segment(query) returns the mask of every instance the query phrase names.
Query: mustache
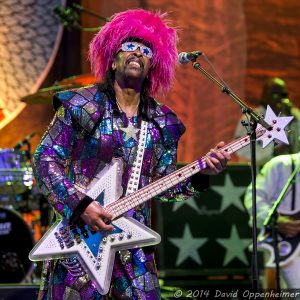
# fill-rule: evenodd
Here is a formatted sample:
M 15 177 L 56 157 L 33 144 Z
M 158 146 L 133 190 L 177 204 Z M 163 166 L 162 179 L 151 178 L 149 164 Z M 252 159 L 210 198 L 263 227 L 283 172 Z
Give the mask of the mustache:
M 141 59 L 137 57 L 133 54 L 134 55 L 129 56 L 126 61 L 126 64 L 127 66 L 130 62 L 134 61 L 138 63 L 139 63 L 139 65 L 143 68 L 144 68 L 144 64 L 142 60 Z

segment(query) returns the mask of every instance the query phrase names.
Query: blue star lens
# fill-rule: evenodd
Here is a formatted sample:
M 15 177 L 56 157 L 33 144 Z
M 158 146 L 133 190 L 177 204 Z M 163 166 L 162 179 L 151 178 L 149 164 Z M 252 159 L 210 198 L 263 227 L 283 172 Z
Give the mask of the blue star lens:
M 151 49 L 151 48 L 148 47 L 140 43 L 136 42 L 125 42 L 124 44 L 123 42 L 121 49 L 126 52 L 131 52 L 136 51 L 139 47 L 141 52 L 144 56 L 145 56 L 150 59 L 153 57 L 153 53 Z

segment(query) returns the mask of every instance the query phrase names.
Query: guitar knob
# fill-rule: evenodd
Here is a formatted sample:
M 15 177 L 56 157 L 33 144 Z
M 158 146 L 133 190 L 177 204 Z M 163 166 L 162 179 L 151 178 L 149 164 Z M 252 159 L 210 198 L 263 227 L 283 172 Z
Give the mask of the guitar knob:
M 285 256 L 289 255 L 292 251 L 292 246 L 289 242 L 285 241 L 281 241 L 279 244 L 279 252 L 280 256 Z

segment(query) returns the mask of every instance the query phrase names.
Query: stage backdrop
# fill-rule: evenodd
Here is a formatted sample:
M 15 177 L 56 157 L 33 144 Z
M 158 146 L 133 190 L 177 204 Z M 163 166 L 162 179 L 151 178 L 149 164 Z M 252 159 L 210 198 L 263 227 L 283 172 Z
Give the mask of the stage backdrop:
M 285 79 L 290 91 L 290 98 L 295 105 L 300 106 L 300 92 L 298 83 L 300 62 L 299 49 L 300 37 L 298 33 L 300 28 L 300 2 L 293 0 L 286 1 L 274 0 L 259 1 L 251 0 L 204 0 L 174 1 L 164 0 L 122 1 L 113 0 L 108 2 L 84 0 L 82 5 L 106 17 L 127 8 L 139 7 L 170 12 L 170 17 L 179 29 L 180 43 L 179 51 L 188 51 L 199 50 L 204 52 L 218 72 L 232 90 L 254 108 L 257 104 L 260 98 L 261 89 L 265 79 L 269 76 L 279 76 Z M 206 153 L 211 147 L 221 140 L 230 141 L 241 114 L 239 106 L 230 98 L 222 93 L 218 87 L 190 65 L 178 65 L 177 78 L 172 91 L 166 99 L 160 99 L 177 112 L 187 127 L 187 131 L 180 144 L 179 153 L 179 161 L 191 161 Z M 92 34 L 83 33 L 83 48 L 82 57 L 86 54 Z M 92 18 L 86 16 L 83 20 L 86 26 L 98 26 L 104 24 Z M 215 76 L 213 71 L 204 58 L 200 57 L 199 61 L 203 67 Z M 89 68 L 87 61 L 83 59 L 83 71 L 88 72 Z
M 290 98 L 296 105 L 300 107 L 300 94 L 299 85 L 297 81 L 300 76 L 299 59 L 300 2 L 295 0 L 284 1 L 274 0 L 257 1 L 253 0 L 205 0 L 201 1 L 195 0 L 184 1 L 176 0 L 126 0 L 122 1 L 114 0 L 106 1 L 84 0 L 80 2 L 85 8 L 103 16 L 108 17 L 114 13 L 125 9 L 139 7 L 154 10 L 168 11 L 176 26 L 180 29 L 180 51 L 200 50 L 205 53 L 218 72 L 234 92 L 253 106 L 258 103 L 260 92 L 264 79 L 270 76 L 282 76 L 286 81 L 290 90 Z M 188 162 L 204 154 L 220 140 L 230 141 L 237 122 L 241 115 L 238 105 L 227 96 L 221 93 L 220 89 L 189 64 L 179 66 L 177 70 L 177 79 L 171 93 L 164 99 L 159 99 L 175 110 L 186 125 L 187 131 L 182 140 L 179 152 L 179 161 Z M 11 147 L 30 132 L 36 131 L 37 135 L 32 139 L 32 148 L 35 148 L 53 113 L 50 106 L 40 104 L 39 106 L 27 105 L 25 112 L 15 119 L 13 125 L 10 123 L 0 130 L 0 148 L 6 148 Z M 87 61 L 87 54 L 88 44 L 94 33 L 82 32 L 81 58 L 79 54 L 77 61 L 81 61 L 82 73 L 89 73 L 89 65 Z M 82 14 L 83 27 L 93 27 L 103 25 L 103 22 L 87 14 Z M 73 54 L 72 47 L 79 46 L 70 39 L 66 41 L 70 46 L 69 50 L 63 53 L 64 61 Z M 208 66 L 203 57 L 198 60 L 207 70 L 213 74 L 213 70 Z M 20 69 L 16 68 L 12 75 L 14 80 L 18 79 Z M 16 104 L 24 94 L 20 95 L 13 100 Z M 29 28 L 30 23 L 26 23 L 23 28 Z M 35 19 L 35 13 L 27 17 Z M 21 86 L 29 78 L 19 82 Z M 4 44 L 1 49 L 9 49 Z M 34 4 L 39 1 L 27 1 Z M 8 72 L 4 69 L 2 76 Z
M 221 175 L 211 177 L 209 189 L 185 201 L 176 203 L 167 203 L 153 202 L 153 227 L 163 237 L 161 242 L 157 247 L 159 276 L 165 279 L 165 284 L 175 286 L 190 286 L 200 287 L 214 286 L 219 288 L 226 285 L 232 288 L 251 285 L 250 277 L 251 271 L 251 253 L 248 246 L 252 243 L 252 233 L 248 223 L 250 217 L 243 204 L 243 199 L 246 188 L 252 180 L 248 165 L 239 163 L 230 165 Z
M 1 2 L 0 19 L 0 107 L 1 111 L 0 120 L 0 129 L 13 120 L 25 107 L 25 103 L 20 102 L 20 99 L 30 93 L 33 93 L 37 91 L 47 76 L 56 56 L 62 36 L 63 29 L 53 12 L 53 8 L 57 5 L 61 6 L 65 5 L 65 0 L 27 1 L 5 0 Z

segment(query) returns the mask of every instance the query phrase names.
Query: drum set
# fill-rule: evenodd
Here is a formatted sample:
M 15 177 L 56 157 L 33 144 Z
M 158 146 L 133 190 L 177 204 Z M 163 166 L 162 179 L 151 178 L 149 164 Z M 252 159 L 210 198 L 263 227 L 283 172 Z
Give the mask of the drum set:
M 39 192 L 34 180 L 30 156 L 30 145 L 27 141 L 34 135 L 32 134 L 26 138 L 28 147 L 26 151 L 21 150 L 22 147 L 18 147 L 3 149 L 0 148 L 0 283 L 36 283 L 40 280 L 41 266 L 34 264 L 29 260 L 28 255 L 35 243 L 49 227 L 52 215 L 50 207 L 46 198 Z M 50 104 L 55 92 L 67 89 L 81 87 L 95 82 L 94 76 L 86 74 L 68 78 L 51 87 L 39 90 L 37 93 L 22 98 L 21 101 L 30 105 L 37 104 Z M 19 144 L 23 146 L 23 142 Z
M 32 264 L 28 258 L 28 254 L 34 245 L 33 233 L 28 224 L 25 220 L 23 214 L 30 212 L 24 206 L 24 199 L 27 198 L 33 186 L 33 178 L 32 169 L 30 165 L 26 151 L 21 151 L 13 149 L 0 149 L 0 198 L 1 202 L 0 211 L 0 283 L 10 283 L 21 282 L 28 279 L 32 272 L 33 268 Z

